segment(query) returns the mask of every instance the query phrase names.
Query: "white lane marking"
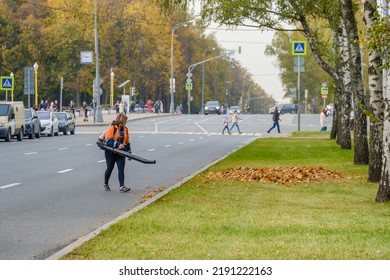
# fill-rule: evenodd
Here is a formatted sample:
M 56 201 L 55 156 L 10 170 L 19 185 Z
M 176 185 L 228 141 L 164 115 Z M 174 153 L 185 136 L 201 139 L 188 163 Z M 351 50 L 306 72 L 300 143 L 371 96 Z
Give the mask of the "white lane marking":
M 91 146 L 95 144 L 93 144 L 85 144 L 85 146 Z
M 190 139 L 191 140 L 188 140 L 192 142 L 196 140 L 194 139 Z
M 19 185 L 21 185 L 21 183 L 15 183 L 11 184 L 2 186 L 0 186 L 0 189 L 4 189 L 12 187 Z
M 171 145 L 167 144 L 169 145 L 165 145 L 164 147 L 171 147 Z
M 155 149 L 149 149 L 148 152 L 156 151 L 155 150 Z
M 107 160 L 98 160 L 100 161 L 96 161 L 99 163 L 105 162 Z
M 59 151 L 68 150 L 70 148 L 60 148 Z
M 64 170 L 59 171 L 56 173 L 60 174 L 72 171 L 75 169 L 66 169 Z
M 180 142 L 177 144 L 181 144 L 179 145 L 184 144 L 184 142 Z
M 31 152 L 27 153 L 24 153 L 24 155 L 31 155 L 39 153 L 37 152 Z
M 197 123 L 194 124 L 199 127 L 203 132 L 203 133 L 207 133 L 209 132 Z

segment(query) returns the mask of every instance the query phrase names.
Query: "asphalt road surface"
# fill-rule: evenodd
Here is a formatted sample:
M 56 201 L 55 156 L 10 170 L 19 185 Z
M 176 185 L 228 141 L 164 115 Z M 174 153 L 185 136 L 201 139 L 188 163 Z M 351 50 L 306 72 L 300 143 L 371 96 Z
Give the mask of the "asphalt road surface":
M 140 204 L 142 196 L 156 189 L 169 187 L 259 137 L 286 136 L 288 132 L 297 130 L 297 116 L 288 114 L 283 116 L 281 125 L 282 135 L 273 130 L 269 135 L 265 132 L 272 124 L 271 115 L 241 115 L 240 127 L 242 135 L 233 130 L 233 135 L 221 135 L 223 117 L 215 115 L 187 115 L 142 119 L 127 123 L 131 133 L 131 140 L 133 153 L 149 159 L 155 159 L 157 163 L 152 165 L 131 161 L 126 162 L 125 175 L 126 186 L 131 187 L 132 191 L 128 193 L 120 193 L 115 168 L 110 180 L 111 192 L 103 191 L 103 176 L 105 168 L 104 152 L 97 148 L 95 142 L 100 132 L 104 130 L 104 126 L 94 126 L 78 127 L 75 135 L 44 137 L 39 139 L 5 142 L 0 139 L 0 260 L 16 259 L 45 259 L 59 250 Z M 303 117 L 301 130 L 319 130 L 319 116 Z

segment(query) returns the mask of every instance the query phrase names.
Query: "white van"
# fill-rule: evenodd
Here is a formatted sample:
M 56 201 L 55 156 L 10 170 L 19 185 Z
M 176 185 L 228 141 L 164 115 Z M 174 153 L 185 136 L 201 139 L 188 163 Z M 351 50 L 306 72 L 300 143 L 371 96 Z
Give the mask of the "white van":
M 4 141 L 9 142 L 13 136 L 16 136 L 18 141 L 22 141 L 24 133 L 25 119 L 24 107 L 23 102 L 0 102 L 0 138 L 6 140 Z

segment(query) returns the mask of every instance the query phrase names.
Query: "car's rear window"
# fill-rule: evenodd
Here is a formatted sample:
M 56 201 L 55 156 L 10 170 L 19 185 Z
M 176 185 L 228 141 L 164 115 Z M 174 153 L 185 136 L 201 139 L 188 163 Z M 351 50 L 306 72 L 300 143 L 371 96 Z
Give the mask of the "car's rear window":
M 38 111 L 37 114 L 39 119 L 46 120 L 50 119 L 50 112 L 42 111 Z
M 32 114 L 30 110 L 25 110 L 25 118 L 31 118 L 32 116 Z
M 64 113 L 57 113 L 59 114 L 55 114 L 57 118 L 57 119 L 62 120 L 66 120 L 67 118 L 66 119 L 66 114 Z

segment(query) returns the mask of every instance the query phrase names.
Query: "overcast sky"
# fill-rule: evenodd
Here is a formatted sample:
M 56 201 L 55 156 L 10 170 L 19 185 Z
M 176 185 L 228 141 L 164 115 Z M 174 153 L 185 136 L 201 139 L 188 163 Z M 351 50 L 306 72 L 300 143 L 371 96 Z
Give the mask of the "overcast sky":
M 265 90 L 267 94 L 271 96 L 275 99 L 280 99 L 284 96 L 282 85 L 279 76 L 279 69 L 275 66 L 276 62 L 276 57 L 270 57 L 265 55 L 264 52 L 267 44 L 271 44 L 274 32 L 270 31 L 265 31 L 261 32 L 254 29 L 242 27 L 240 29 L 228 31 L 216 25 L 210 25 L 211 29 L 207 29 L 207 33 L 211 32 L 215 33 L 217 40 L 222 47 L 226 49 L 235 49 L 236 51 L 234 58 L 239 61 L 242 67 L 246 68 L 251 75 L 253 80 L 261 86 Z M 238 47 L 241 46 L 241 54 L 238 54 Z

